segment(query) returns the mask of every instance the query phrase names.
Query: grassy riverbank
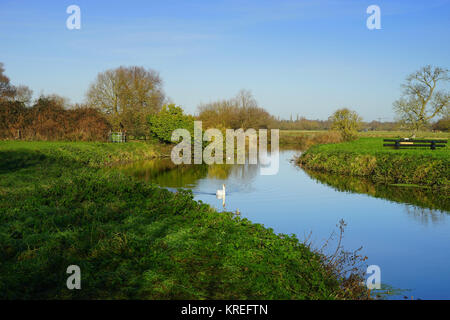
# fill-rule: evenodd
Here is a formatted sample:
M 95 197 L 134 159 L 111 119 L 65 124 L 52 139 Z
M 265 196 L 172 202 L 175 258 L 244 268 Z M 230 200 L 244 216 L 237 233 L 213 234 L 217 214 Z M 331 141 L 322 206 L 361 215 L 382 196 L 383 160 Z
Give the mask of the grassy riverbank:
M 158 145 L 139 143 L 115 144 L 87 143 L 22 142 L 0 142 L 0 290 L 0 298 L 7 299 L 255 299 L 354 299 L 367 297 L 367 291 L 354 285 L 361 280 L 346 281 L 336 276 L 337 271 L 325 262 L 324 257 L 312 251 L 293 236 L 275 234 L 272 230 L 228 213 L 218 213 L 207 205 L 193 200 L 192 193 L 181 191 L 175 194 L 151 184 L 138 181 L 113 170 L 102 170 L 103 166 L 113 162 L 135 160 L 157 156 L 162 153 Z M 78 265 L 81 269 L 82 290 L 68 290 L 66 286 L 67 275 L 66 270 L 69 265 Z
M 382 138 L 361 138 L 355 141 L 342 143 L 318 145 L 312 147 L 298 159 L 298 163 L 303 167 L 310 170 L 353 176 L 365 177 L 376 183 L 393 184 L 420 185 L 448 189 L 450 185 L 449 179 L 450 175 L 450 151 L 448 147 L 436 150 L 422 148 L 397 150 L 390 148 L 383 147 Z

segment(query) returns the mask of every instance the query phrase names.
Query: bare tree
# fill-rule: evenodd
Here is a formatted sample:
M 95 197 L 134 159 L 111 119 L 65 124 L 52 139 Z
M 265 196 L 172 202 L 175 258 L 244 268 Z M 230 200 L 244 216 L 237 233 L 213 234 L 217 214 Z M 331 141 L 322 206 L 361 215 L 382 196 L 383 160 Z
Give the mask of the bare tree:
M 0 100 L 17 101 L 22 103 L 27 106 L 30 106 L 31 101 L 33 92 L 29 87 L 23 85 L 15 86 L 10 83 L 10 80 L 4 73 L 5 70 L 2 63 L 0 61 Z
M 15 87 L 14 98 L 15 101 L 18 101 L 22 103 L 27 106 L 30 106 L 32 99 L 33 92 L 28 86 L 22 85 L 20 85 Z
M 159 111 L 164 101 L 164 94 L 162 88 L 162 81 L 157 72 L 150 69 L 146 69 L 142 67 L 133 66 L 131 67 L 121 67 L 103 72 L 98 75 L 96 80 L 89 88 L 87 95 L 88 104 L 104 113 L 115 129 L 123 128 L 129 131 L 134 136 L 145 135 L 146 131 L 146 124 L 148 115 Z
M 5 75 L 4 74 L 5 69 L 3 68 L 4 64 L 0 62 L 0 99 L 10 99 L 14 96 L 15 90 L 14 86 L 10 84 L 10 79 Z
M 406 78 L 406 82 L 402 85 L 403 89 L 403 94 L 401 98 L 394 102 L 394 109 L 401 121 L 407 125 L 412 130 L 414 135 L 417 131 L 425 126 L 433 118 L 440 114 L 448 113 L 450 98 L 449 92 L 444 89 L 438 90 L 438 84 L 442 83 L 444 85 L 450 81 L 449 70 L 445 68 L 426 66 L 416 72 L 410 75 Z
M 241 128 L 245 129 L 252 128 L 267 128 L 273 123 L 273 118 L 267 111 L 260 107 L 251 92 L 246 90 L 241 90 L 236 96 L 230 99 L 220 100 L 205 104 L 202 104 L 198 107 L 199 113 L 198 119 L 203 121 L 204 126 L 207 128 L 213 127 L 222 129 L 229 128 L 236 129 Z

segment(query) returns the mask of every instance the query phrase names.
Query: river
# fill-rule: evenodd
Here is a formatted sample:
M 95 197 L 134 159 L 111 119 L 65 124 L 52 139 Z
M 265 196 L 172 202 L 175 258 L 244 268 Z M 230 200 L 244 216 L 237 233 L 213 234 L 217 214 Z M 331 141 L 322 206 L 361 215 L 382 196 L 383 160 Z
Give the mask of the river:
M 394 299 L 450 299 L 450 228 L 449 199 L 423 189 L 400 187 L 375 186 L 366 181 L 350 178 L 332 176 L 305 172 L 291 161 L 300 152 L 293 150 L 280 151 L 280 165 L 278 174 L 269 176 L 260 175 L 258 165 L 220 165 L 174 166 L 169 159 L 163 159 L 134 163 L 123 166 L 121 170 L 136 177 L 171 189 L 180 188 L 192 189 L 196 200 L 200 200 L 220 210 L 234 211 L 239 210 L 241 216 L 272 229 L 277 233 L 294 234 L 301 240 L 309 238 L 314 247 L 321 247 L 333 232 L 338 230 L 337 225 L 342 218 L 346 223 L 343 244 L 346 250 L 354 250 L 362 246 L 362 253 L 368 257 L 367 264 L 380 266 L 382 285 L 395 288 L 387 298 Z M 217 199 L 214 193 L 226 185 L 225 208 L 221 199 Z

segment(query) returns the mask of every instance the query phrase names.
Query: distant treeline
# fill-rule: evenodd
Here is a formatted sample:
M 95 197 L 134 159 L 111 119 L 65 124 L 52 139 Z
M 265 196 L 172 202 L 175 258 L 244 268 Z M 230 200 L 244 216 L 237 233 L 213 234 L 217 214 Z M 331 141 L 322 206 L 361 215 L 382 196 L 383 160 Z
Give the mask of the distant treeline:
M 301 117 L 295 120 L 274 120 L 273 126 L 282 130 L 329 130 L 331 127 L 332 121 L 328 120 L 311 120 Z M 402 126 L 397 122 L 388 122 L 373 121 L 369 122 L 361 122 L 361 129 L 364 130 L 393 131 L 400 130 Z
M 291 119 L 287 120 L 277 118 L 268 113 L 265 109 L 259 107 L 255 99 L 249 91 L 241 90 L 234 98 L 215 101 L 205 104 L 199 105 L 197 119 L 203 121 L 204 128 L 229 128 L 234 129 L 241 128 L 245 129 L 252 128 L 256 129 L 263 128 L 286 130 L 329 130 L 332 125 L 332 119 L 322 120 L 311 120 L 304 117 L 297 116 L 295 120 Z M 373 130 L 392 131 L 401 129 L 401 125 L 397 122 L 389 122 L 374 121 L 370 122 L 361 122 L 361 130 Z
M 278 128 L 282 130 L 329 130 L 331 127 L 331 120 L 309 120 L 303 117 L 296 120 L 275 120 L 271 123 L 273 128 Z M 366 131 L 389 131 L 408 130 L 399 122 L 384 122 L 378 121 L 364 122 L 364 120 L 361 124 L 361 130 Z M 425 129 L 432 130 L 447 132 L 450 131 L 450 118 L 443 118 L 434 123 L 425 126 Z
M 196 116 L 185 115 L 180 107 L 174 105 L 170 108 L 162 87 L 162 80 L 156 71 L 135 66 L 112 69 L 99 74 L 87 93 L 86 105 L 69 105 L 64 98 L 55 95 L 43 96 L 32 102 L 32 92 L 27 86 L 21 85 L 16 86 L 11 84 L 9 79 L 4 73 L 3 63 L 0 63 L 0 139 L 59 140 L 103 141 L 107 139 L 109 131 L 122 131 L 135 138 L 146 137 L 154 134 L 155 119 L 170 119 L 175 126 L 182 123 L 188 127 L 185 122 L 194 119 L 203 121 L 203 128 L 234 129 L 241 128 L 295 130 L 329 130 L 332 125 L 332 120 L 310 120 L 297 115 L 296 119 L 283 120 L 272 115 L 259 105 L 250 91 L 242 90 L 233 98 L 219 100 L 200 105 Z M 369 131 L 376 130 L 389 131 L 404 129 L 399 122 L 361 122 L 360 130 Z M 445 117 L 433 124 L 426 124 L 426 129 L 449 131 L 450 123 L 449 116 Z M 163 120 L 164 132 L 169 129 Z
M 50 140 L 106 141 L 108 134 L 111 127 L 102 114 L 95 109 L 83 106 L 76 106 L 71 109 L 65 109 L 64 104 L 62 99 L 55 96 L 41 96 L 31 107 L 27 107 L 23 102 L 17 101 L 0 100 L 0 139 Z

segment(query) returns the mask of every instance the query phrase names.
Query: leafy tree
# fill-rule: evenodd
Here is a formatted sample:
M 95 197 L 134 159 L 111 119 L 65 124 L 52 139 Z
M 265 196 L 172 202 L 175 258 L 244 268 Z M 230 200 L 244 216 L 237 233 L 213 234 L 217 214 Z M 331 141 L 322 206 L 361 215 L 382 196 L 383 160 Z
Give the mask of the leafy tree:
M 360 128 L 362 123 L 362 118 L 354 111 L 350 110 L 346 108 L 343 108 L 336 111 L 328 118 L 331 123 L 331 129 L 336 130 L 341 133 L 343 139 L 347 141 L 355 139 L 357 136 L 357 132 Z
M 150 128 L 150 133 L 165 142 L 171 142 L 172 132 L 176 129 L 188 129 L 193 137 L 194 127 L 194 117 L 189 115 L 185 115 L 182 108 L 173 104 L 169 104 L 162 107 L 161 111 L 148 117 L 148 121 Z
M 447 112 L 450 105 L 450 92 L 443 90 L 438 90 L 438 83 L 446 84 L 450 81 L 449 70 L 438 67 L 426 66 L 406 78 L 406 82 L 402 85 L 403 89 L 403 96 L 393 103 L 394 109 L 401 121 L 405 124 L 412 130 L 414 135 L 420 129 L 429 124 L 429 121 L 438 115 Z
M 165 98 L 162 88 L 162 81 L 157 72 L 150 69 L 146 69 L 142 67 L 133 66 L 131 67 L 121 67 L 98 74 L 96 81 L 90 87 L 87 94 L 88 104 L 104 113 L 115 130 L 126 129 L 131 135 L 138 136 L 146 135 L 147 127 L 147 119 L 149 115 L 159 111 Z

